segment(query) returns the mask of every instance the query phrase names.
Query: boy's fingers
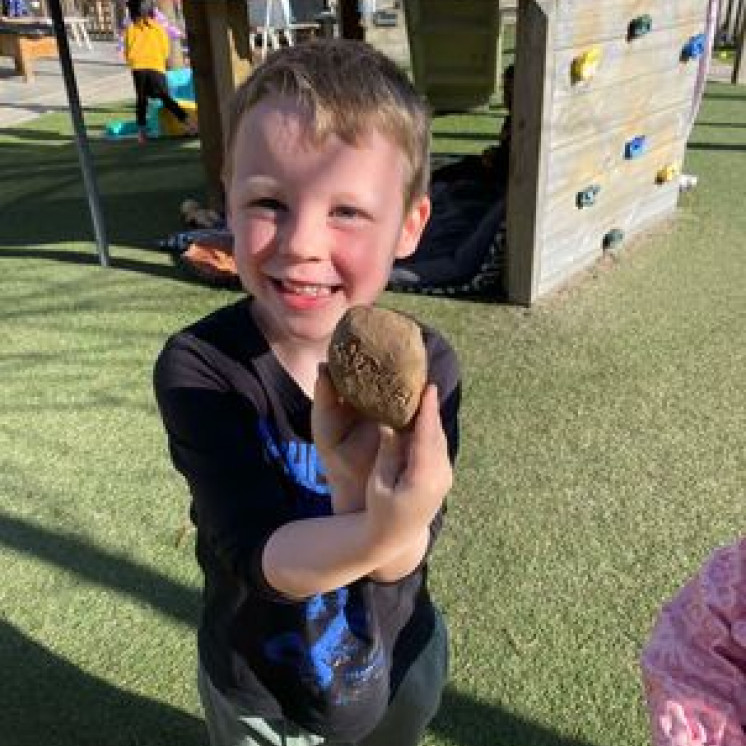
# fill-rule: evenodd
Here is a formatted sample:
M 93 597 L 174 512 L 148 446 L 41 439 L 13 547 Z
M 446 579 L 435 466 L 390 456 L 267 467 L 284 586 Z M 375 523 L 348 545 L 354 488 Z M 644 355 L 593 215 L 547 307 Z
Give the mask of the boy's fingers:
M 327 365 L 323 363 L 319 365 L 319 371 L 314 390 L 314 398 L 312 412 L 312 428 L 315 440 L 322 440 L 324 444 L 335 445 L 344 439 L 354 421 L 354 417 L 350 408 L 341 401 L 329 375 Z
M 320 363 L 318 369 L 318 373 L 314 389 L 314 405 L 318 405 L 324 408 L 328 407 L 331 403 L 335 401 L 337 397 L 328 370 L 328 366 L 324 363 Z
M 443 472 L 442 477 L 446 479 L 446 465 L 451 469 L 447 454 L 447 444 L 440 417 L 438 395 L 436 386 L 429 384 L 424 392 L 411 436 L 407 468 L 402 478 L 408 481 L 416 481 L 417 476 L 425 472 L 436 478 L 434 471 L 440 466 Z
M 337 396 L 325 365 L 321 363 L 314 388 L 314 392 L 312 412 L 312 428 L 316 439 L 322 438 L 324 441 L 333 440 L 333 432 L 335 428 L 336 418 L 334 412 L 339 405 Z
M 404 462 L 402 451 L 400 436 L 389 427 L 381 426 L 379 432 L 379 442 L 375 465 L 373 472 L 381 487 L 389 491 L 393 490 L 398 480 Z

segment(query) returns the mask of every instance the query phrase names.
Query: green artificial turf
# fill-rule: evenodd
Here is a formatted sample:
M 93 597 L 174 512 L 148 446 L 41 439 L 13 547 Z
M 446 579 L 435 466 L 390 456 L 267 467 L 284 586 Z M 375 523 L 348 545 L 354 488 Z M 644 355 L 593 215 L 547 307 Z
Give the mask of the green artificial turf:
M 746 438 L 746 209 L 746 95 L 742 88 L 710 84 L 688 152 L 686 168 L 701 179 L 697 190 L 683 195 L 676 220 L 530 309 L 490 303 L 387 294 L 382 301 L 443 329 L 461 356 L 464 386 L 461 453 L 446 526 L 432 561 L 432 586 L 451 628 L 452 675 L 440 714 L 426 740 L 428 746 L 643 746 L 649 742 L 636 660 L 659 607 L 717 545 L 733 540 L 743 529 Z M 196 746 L 204 743 L 194 682 L 194 633 L 199 604 L 199 581 L 191 539 L 176 547 L 175 538 L 188 504 L 184 484 L 171 468 L 151 391 L 152 361 L 169 333 L 237 296 L 189 282 L 155 243 L 178 226 L 178 204 L 187 196 L 201 197 L 201 168 L 195 143 L 173 141 L 136 144 L 101 140 L 102 125 L 118 111 L 104 107 L 87 115 L 114 267 L 97 267 L 87 206 L 66 115 L 48 116 L 0 134 L 0 333 L 2 381 L 0 403 L 0 663 L 4 669 L 0 740 L 8 746 Z M 439 118 L 434 124 L 436 152 L 479 152 L 499 129 L 499 112 Z

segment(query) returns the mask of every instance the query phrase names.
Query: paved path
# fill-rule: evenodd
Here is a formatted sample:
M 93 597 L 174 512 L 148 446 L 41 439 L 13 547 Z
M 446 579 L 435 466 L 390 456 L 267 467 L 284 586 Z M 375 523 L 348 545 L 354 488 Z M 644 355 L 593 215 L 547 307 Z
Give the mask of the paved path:
M 35 80 L 27 84 L 20 75 L 15 74 L 13 62 L 10 58 L 0 57 L 0 128 L 9 128 L 49 112 L 69 111 L 69 107 L 59 59 L 34 59 Z M 83 107 L 104 103 L 134 99 L 134 90 L 130 74 L 119 53 L 115 42 L 93 41 L 93 51 L 79 49 L 71 42 L 71 51 L 79 94 Z

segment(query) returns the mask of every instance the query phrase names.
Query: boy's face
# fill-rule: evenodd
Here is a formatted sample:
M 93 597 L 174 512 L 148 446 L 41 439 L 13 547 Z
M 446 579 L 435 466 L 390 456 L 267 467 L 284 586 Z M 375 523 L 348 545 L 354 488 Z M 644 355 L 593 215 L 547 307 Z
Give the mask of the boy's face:
M 302 344 L 324 350 L 338 320 L 349 306 L 373 303 L 386 285 L 393 260 L 412 254 L 429 215 L 429 198 L 422 197 L 404 214 L 404 187 L 407 170 L 405 156 L 395 144 L 376 131 L 371 131 L 355 147 L 332 135 L 319 144 L 307 138 L 309 121 L 305 112 L 286 98 L 272 97 L 257 104 L 244 115 L 235 137 L 230 181 L 226 185 L 229 223 L 233 234 L 236 264 L 245 289 L 254 296 L 254 314 L 271 344 L 277 346 Z

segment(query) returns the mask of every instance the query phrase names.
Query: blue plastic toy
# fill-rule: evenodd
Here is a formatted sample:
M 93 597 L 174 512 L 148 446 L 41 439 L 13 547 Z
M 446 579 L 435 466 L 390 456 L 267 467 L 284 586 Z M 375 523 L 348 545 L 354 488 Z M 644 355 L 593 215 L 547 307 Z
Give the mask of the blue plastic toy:
M 196 101 L 192 68 L 186 68 L 166 71 L 167 84 L 169 93 L 174 100 Z M 106 137 L 114 139 L 135 137 L 139 131 L 135 119 L 126 121 L 114 121 L 106 124 Z M 146 133 L 149 138 L 157 138 L 163 136 L 159 122 L 159 111 L 162 107 L 162 103 L 158 100 L 153 99 L 148 102 L 146 117 Z
M 124 139 L 137 136 L 139 129 L 135 120 L 129 120 L 125 121 L 113 121 L 106 124 L 106 137 L 113 139 Z M 154 117 L 149 107 L 146 119 L 146 133 L 149 138 L 156 138 L 160 136 L 160 130 L 156 108 Z
M 192 101 L 196 101 L 194 85 L 193 72 L 191 68 L 187 67 L 167 71 L 166 75 L 169 93 L 175 99 L 180 99 Z

